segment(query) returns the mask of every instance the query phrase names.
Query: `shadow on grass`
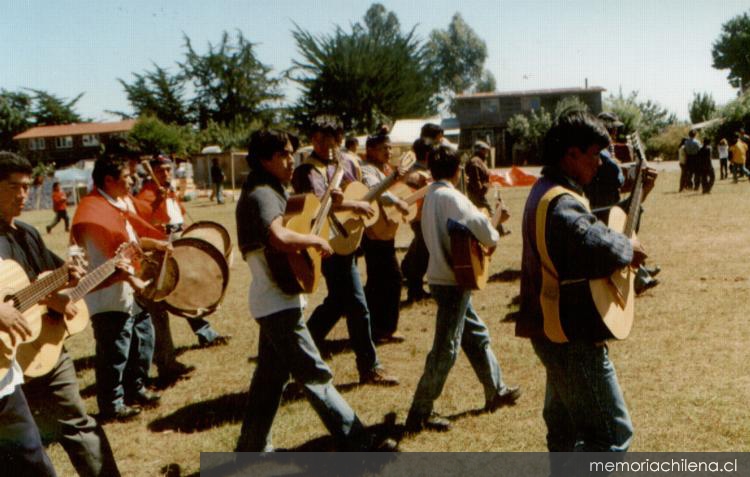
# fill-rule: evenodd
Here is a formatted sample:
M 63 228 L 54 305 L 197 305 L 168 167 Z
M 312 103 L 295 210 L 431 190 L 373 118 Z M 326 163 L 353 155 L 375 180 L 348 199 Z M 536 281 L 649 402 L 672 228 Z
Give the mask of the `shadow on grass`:
M 153 432 L 163 432 L 169 430 L 184 433 L 191 433 L 200 432 L 229 423 L 241 422 L 245 415 L 247 402 L 247 392 L 229 394 L 205 401 L 190 404 L 170 414 L 151 421 L 147 428 Z M 286 389 L 282 399 L 282 404 L 304 399 L 304 393 L 294 391 L 292 386 L 287 386 L 288 393 Z M 360 383 L 347 383 L 340 385 L 335 388 L 342 394 L 358 387 Z
M 491 275 L 488 279 L 489 282 L 513 282 L 519 280 L 521 276 L 521 271 L 513 269 L 506 269 L 502 271 Z
M 80 372 L 87 369 L 93 369 L 95 364 L 95 354 L 90 356 L 86 356 L 74 359 L 74 365 L 76 372 Z
M 502 320 L 502 322 L 516 322 L 520 314 L 520 303 L 521 299 L 520 295 L 516 295 L 507 306 L 509 310 L 508 312 Z

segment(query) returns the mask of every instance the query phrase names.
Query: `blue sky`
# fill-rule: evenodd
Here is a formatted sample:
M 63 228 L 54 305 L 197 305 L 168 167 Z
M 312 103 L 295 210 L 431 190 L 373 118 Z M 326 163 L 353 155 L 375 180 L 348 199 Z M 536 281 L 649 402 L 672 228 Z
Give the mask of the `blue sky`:
M 711 45 L 719 36 L 721 24 L 750 8 L 749 0 L 570 0 L 484 1 L 415 0 L 404 2 L 386 0 L 381 3 L 397 14 L 404 29 L 417 25 L 417 34 L 425 39 L 433 28 L 446 28 L 454 12 L 460 12 L 467 23 L 488 43 L 487 67 L 497 78 L 499 90 L 512 90 L 582 86 L 587 77 L 589 85 L 603 86 L 613 93 L 639 90 L 641 99 L 653 99 L 687 120 L 687 105 L 695 92 L 709 92 L 721 104 L 737 96 L 726 80 L 727 72 L 712 69 Z M 248 39 L 257 43 L 258 57 L 277 72 L 287 69 L 298 55 L 290 33 L 295 23 L 314 33 L 329 33 L 335 24 L 346 26 L 360 19 L 372 1 L 233 0 L 107 1 L 2 0 L 0 20 L 0 87 L 13 90 L 24 87 L 46 90 L 68 98 L 85 91 L 77 109 L 85 116 L 98 120 L 115 119 L 104 110 L 131 110 L 117 78 L 132 79 L 131 73 L 150 69 L 152 61 L 162 66 L 172 66 L 183 57 L 183 32 L 189 36 L 198 52 L 219 41 L 222 31 L 241 30 Z M 292 100 L 298 95 L 294 84 L 284 86 L 288 98 Z

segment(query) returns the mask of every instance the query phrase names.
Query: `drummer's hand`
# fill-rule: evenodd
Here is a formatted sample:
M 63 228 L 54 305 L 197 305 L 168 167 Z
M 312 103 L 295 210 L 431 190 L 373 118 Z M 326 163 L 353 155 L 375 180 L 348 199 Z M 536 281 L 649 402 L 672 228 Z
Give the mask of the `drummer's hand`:
M 59 292 L 51 295 L 45 299 L 42 303 L 51 309 L 63 315 L 67 319 L 71 319 L 75 317 L 78 311 L 70 296 L 64 293 L 59 293 Z
M 313 236 L 313 240 L 314 242 L 312 246 L 318 251 L 319 251 L 322 257 L 327 257 L 333 254 L 333 250 L 328 241 L 318 236 Z
M 146 237 L 145 238 L 141 238 L 140 243 L 141 247 L 145 250 L 153 250 L 165 252 L 168 251 L 174 251 L 171 243 L 167 241 L 153 239 Z
M 640 267 L 644 263 L 647 256 L 645 249 L 641 243 L 637 238 L 631 238 L 630 240 L 633 250 L 633 258 L 631 262 L 631 267 L 636 268 Z
M 12 302 L 11 301 L 0 303 L 0 331 L 6 332 L 9 335 L 12 345 L 15 346 L 19 337 L 23 340 L 29 338 L 31 335 L 31 329 L 28 323 L 21 313 L 13 306 Z

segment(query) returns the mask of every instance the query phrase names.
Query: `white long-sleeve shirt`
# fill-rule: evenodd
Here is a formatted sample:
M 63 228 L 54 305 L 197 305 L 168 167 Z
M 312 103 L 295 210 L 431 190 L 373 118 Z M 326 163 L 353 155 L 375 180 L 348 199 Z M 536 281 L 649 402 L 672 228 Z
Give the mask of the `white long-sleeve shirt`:
M 425 243 L 429 252 L 429 260 L 426 277 L 429 284 L 442 285 L 457 285 L 450 258 L 451 248 L 450 238 L 447 225 L 449 218 L 467 227 L 479 242 L 488 247 L 496 245 L 499 238 L 499 233 L 491 224 L 490 220 L 476 208 L 468 198 L 461 193 L 447 180 L 441 180 L 430 185 L 424 201 L 422 212 L 421 225 Z

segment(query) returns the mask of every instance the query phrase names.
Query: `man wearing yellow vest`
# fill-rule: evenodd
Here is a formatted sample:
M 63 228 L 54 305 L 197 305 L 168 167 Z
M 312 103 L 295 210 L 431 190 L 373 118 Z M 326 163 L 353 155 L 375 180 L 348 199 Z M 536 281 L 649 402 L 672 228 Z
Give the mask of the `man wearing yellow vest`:
M 645 253 L 640 243 L 610 229 L 591 213 L 582 188 L 592 180 L 601 164 L 600 151 L 609 146 L 609 135 L 599 121 L 589 113 L 575 112 L 559 117 L 545 137 L 542 176 L 532 188 L 523 215 L 523 250 L 520 316 L 516 325 L 516 336 L 530 339 L 536 353 L 546 369 L 547 382 L 543 416 L 548 429 L 547 445 L 550 452 L 588 451 L 626 451 L 631 443 L 633 428 L 606 344 L 596 332 L 596 322 L 600 320 L 589 291 L 587 280 L 606 277 L 624 266 L 636 266 L 644 260 Z M 564 475 L 567 456 L 551 453 L 552 475 Z M 565 328 L 561 325 L 560 317 L 571 318 L 575 329 Z

